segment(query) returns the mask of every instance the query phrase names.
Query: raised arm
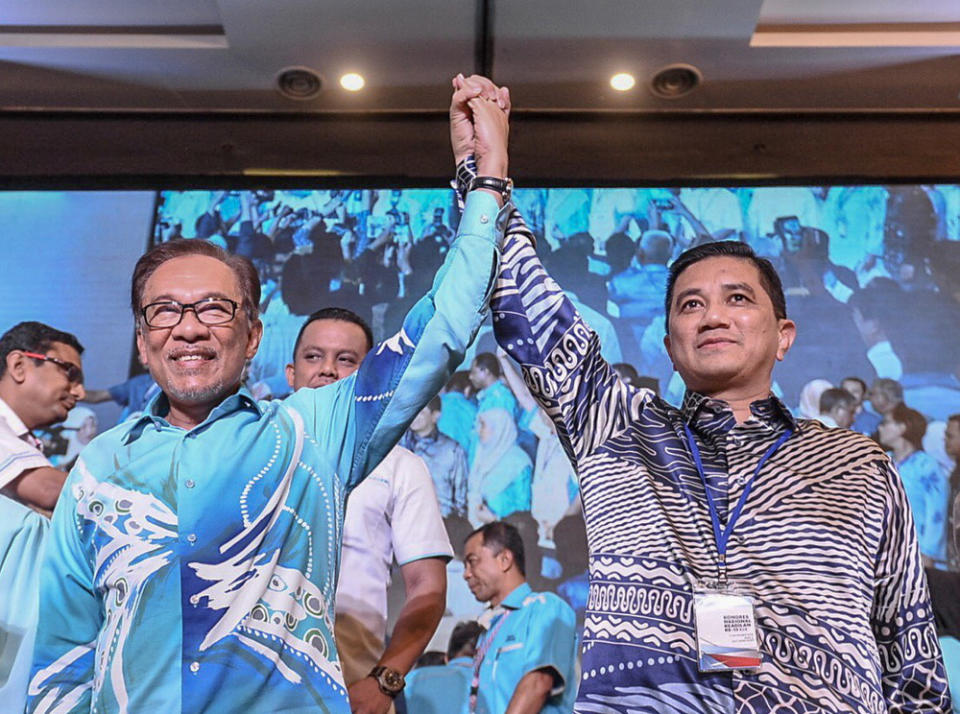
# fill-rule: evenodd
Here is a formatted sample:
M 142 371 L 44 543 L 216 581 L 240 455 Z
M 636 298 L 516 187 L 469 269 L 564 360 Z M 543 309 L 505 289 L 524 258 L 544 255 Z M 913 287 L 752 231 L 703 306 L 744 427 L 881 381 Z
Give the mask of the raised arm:
M 489 299 L 497 272 L 500 204 L 498 194 L 479 188 L 468 196 L 457 236 L 428 293 L 411 308 L 398 332 L 372 349 L 355 375 L 323 390 L 301 390 L 291 397 L 289 403 L 314 421 L 306 426 L 315 434 L 327 434 L 331 456 L 339 462 L 338 473 L 349 488 L 356 484 L 383 459 L 421 408 L 439 391 L 462 361 L 466 350 L 487 314 Z M 484 145 L 479 153 L 484 171 L 506 176 L 506 132 L 496 135 L 503 143 Z M 474 111 L 468 105 L 478 95 L 471 88 L 455 90 L 451 107 L 451 117 Z M 455 149 L 460 146 L 462 123 L 451 122 Z
M 646 390 L 638 391 L 624 384 L 601 355 L 598 337 L 582 319 L 561 288 L 547 275 L 536 253 L 533 237 L 518 210 L 512 208 L 506 228 L 499 273 L 491 304 L 496 340 L 510 356 L 522 366 L 525 382 L 531 393 L 555 423 L 565 449 L 574 464 L 621 429 L 628 412 L 637 413 L 653 394 Z M 477 113 L 477 132 L 492 132 L 497 128 L 488 115 Z M 462 192 L 470 176 L 470 161 L 465 161 L 458 169 L 458 186 Z

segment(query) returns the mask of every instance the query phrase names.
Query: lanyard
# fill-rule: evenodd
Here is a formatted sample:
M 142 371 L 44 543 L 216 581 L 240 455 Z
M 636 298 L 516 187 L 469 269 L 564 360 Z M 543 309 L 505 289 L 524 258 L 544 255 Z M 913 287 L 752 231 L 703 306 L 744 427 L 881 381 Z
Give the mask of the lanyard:
M 697 471 L 704 486 L 716 544 L 718 553 L 718 579 L 720 587 L 725 587 L 727 582 L 726 573 L 726 553 L 728 541 L 739 518 L 757 476 L 770 457 L 789 439 L 793 432 L 788 429 L 761 457 L 750 480 L 745 484 L 744 489 L 737 503 L 729 515 L 725 529 L 721 527 L 716 505 L 703 468 L 701 456 L 689 426 L 684 423 L 684 428 L 689 448 L 693 456 Z
M 471 713 L 476 711 L 480 678 L 480 670 L 482 663 L 498 632 L 513 610 L 507 610 L 497 622 L 495 626 L 489 631 L 478 648 L 474 656 L 473 665 L 473 675 L 471 685 L 469 703 L 469 710 Z

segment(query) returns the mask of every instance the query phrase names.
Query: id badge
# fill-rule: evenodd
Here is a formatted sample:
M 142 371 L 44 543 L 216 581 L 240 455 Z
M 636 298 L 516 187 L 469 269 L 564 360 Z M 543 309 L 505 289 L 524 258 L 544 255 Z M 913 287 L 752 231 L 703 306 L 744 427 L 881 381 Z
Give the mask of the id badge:
M 698 587 L 694 593 L 694 614 L 698 656 L 698 664 L 700 672 L 709 672 L 759 669 L 762 662 L 753 600 L 750 596 L 737 592 L 735 588 Z

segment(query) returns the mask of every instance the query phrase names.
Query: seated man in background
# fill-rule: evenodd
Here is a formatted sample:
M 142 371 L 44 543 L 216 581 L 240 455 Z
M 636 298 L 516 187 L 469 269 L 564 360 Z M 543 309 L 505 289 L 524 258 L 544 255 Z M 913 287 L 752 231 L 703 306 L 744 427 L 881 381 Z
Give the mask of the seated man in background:
M 681 409 L 623 382 L 601 356 L 598 340 L 543 269 L 521 216 L 514 211 L 508 223 L 498 281 L 491 303 L 497 340 L 520 366 L 533 395 L 552 419 L 580 480 L 590 555 L 590 593 L 583 635 L 583 661 L 577 708 L 581 712 L 812 712 L 949 712 L 951 704 L 913 520 L 898 472 L 874 442 L 850 430 L 827 429 L 815 420 L 797 420 L 771 392 L 773 366 L 786 356 L 796 336 L 777 271 L 744 243 L 710 242 L 686 251 L 671 265 L 665 289 L 666 348 L 687 389 Z M 490 100 L 485 111 L 473 111 L 478 133 L 505 129 Z M 467 83 L 489 85 L 491 97 L 503 92 L 481 77 Z M 461 163 L 458 180 L 470 180 Z
M 548 592 L 534 593 L 527 582 L 523 542 L 516 528 L 501 521 L 495 521 L 475 530 L 466 541 L 464 578 L 477 600 L 488 605 L 488 610 L 479 618 L 486 631 L 479 639 L 474 660 L 474 674 L 470 691 L 470 711 L 482 714 L 535 714 L 539 712 L 554 714 L 569 714 L 576 696 L 575 675 L 575 616 L 573 610 L 556 594 Z
M 28 703 L 30 711 L 167 712 L 265 712 L 320 710 L 340 714 L 350 709 L 333 634 L 334 603 L 346 496 L 388 453 L 416 414 L 439 390 L 462 359 L 484 316 L 496 262 L 501 195 L 479 185 L 468 199 L 457 236 L 429 292 L 410 311 L 401 330 L 370 352 L 354 374 L 322 388 L 301 390 L 283 400 L 256 402 L 242 383 L 244 364 L 256 354 L 261 335 L 259 278 L 251 262 L 199 239 L 165 243 L 154 247 L 137 262 L 130 291 L 139 353 L 162 390 L 140 416 L 98 436 L 85 450 L 66 485 L 55 514 L 41 576 L 41 610 Z M 489 147 L 465 123 L 452 127 L 454 144 L 475 146 L 480 169 L 492 176 L 506 176 L 505 142 Z M 467 112 L 475 93 L 455 92 L 453 110 Z
M 469 714 L 469 695 L 477 640 L 485 630 L 476 621 L 458 622 L 449 639 L 444 665 L 417 666 L 407 678 L 405 696 L 408 714 Z
M 820 395 L 818 420 L 826 426 L 846 429 L 850 429 L 854 421 L 856 410 L 856 401 L 853 395 L 841 388 L 828 388 Z
M 453 554 L 442 519 L 431 477 L 422 459 L 404 448 L 396 445 L 349 497 L 344 521 L 341 566 L 344 575 L 338 582 L 335 612 L 335 635 L 352 711 L 378 713 L 393 711 L 393 699 L 404 689 L 404 678 L 427 646 L 445 609 L 446 563 Z M 307 318 L 296 341 L 293 362 L 286 367 L 287 379 L 292 390 L 322 387 L 354 374 L 373 343 L 373 333 L 361 317 L 344 308 L 321 308 Z M 386 646 L 388 590 L 394 556 L 398 562 L 405 589 L 405 601 Z
M 22 709 L 29 679 L 34 634 L 37 623 L 39 565 L 49 527 L 47 516 L 56 504 L 67 473 L 53 467 L 42 451 L 40 442 L 32 431 L 62 421 L 84 394 L 80 355 L 84 349 L 74 336 L 38 322 L 22 322 L 7 331 L 0 339 L 0 707 L 15 711 Z

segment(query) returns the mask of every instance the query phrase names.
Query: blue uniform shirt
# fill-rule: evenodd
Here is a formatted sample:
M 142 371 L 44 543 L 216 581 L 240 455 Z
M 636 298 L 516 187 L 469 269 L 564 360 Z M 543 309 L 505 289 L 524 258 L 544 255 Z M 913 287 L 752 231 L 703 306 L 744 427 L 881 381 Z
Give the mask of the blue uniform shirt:
M 496 204 L 492 197 L 476 193 L 467 204 L 459 236 L 429 293 L 414 306 L 398 333 L 372 350 L 354 375 L 319 389 L 302 389 L 282 401 L 256 402 L 245 388 L 227 398 L 189 432 L 167 423 L 165 395 L 152 400 L 142 417 L 109 430 L 89 444 L 72 471 L 56 509 L 40 584 L 40 617 L 28 703 L 30 711 L 167 712 L 350 712 L 333 634 L 333 615 L 346 495 L 387 453 L 419 410 L 450 376 L 485 315 L 495 258 Z
M 452 659 L 447 665 L 419 667 L 407 674 L 404 694 L 407 710 L 411 714 L 469 714 L 469 694 L 473 663 L 469 656 Z
M 478 651 L 485 647 L 487 638 L 493 635 L 494 639 L 488 648 L 480 666 L 476 713 L 481 714 L 501 714 L 505 712 L 520 680 L 527 674 L 539 669 L 550 668 L 557 680 L 541 712 L 545 714 L 570 714 L 576 697 L 575 666 L 575 616 L 573 611 L 563 600 L 553 593 L 534 593 L 528 584 L 524 583 L 511 592 L 500 604 L 504 611 L 492 618 L 488 631 L 478 641 Z M 498 627 L 503 617 L 508 618 Z

